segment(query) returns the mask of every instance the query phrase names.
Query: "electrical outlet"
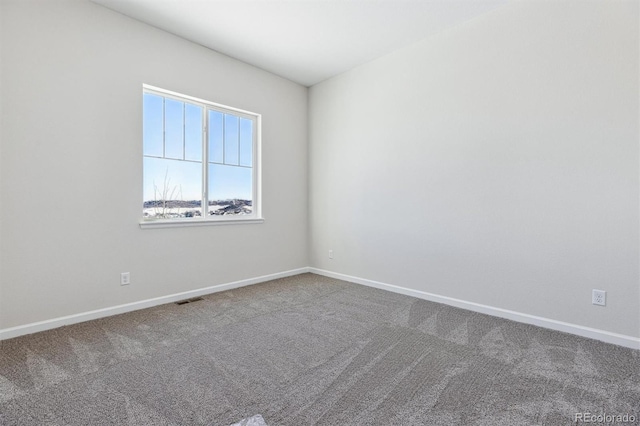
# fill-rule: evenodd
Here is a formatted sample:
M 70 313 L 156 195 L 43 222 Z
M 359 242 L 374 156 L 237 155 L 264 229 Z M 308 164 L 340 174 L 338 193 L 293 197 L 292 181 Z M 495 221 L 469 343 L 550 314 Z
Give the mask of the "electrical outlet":
M 130 277 L 130 273 L 128 272 L 125 272 L 121 273 L 121 285 L 129 285 L 131 282 Z
M 333 259 L 333 250 L 329 250 L 328 255 L 329 259 Z
M 606 304 L 606 291 L 594 289 L 592 291 L 592 304 L 597 305 L 605 306 Z

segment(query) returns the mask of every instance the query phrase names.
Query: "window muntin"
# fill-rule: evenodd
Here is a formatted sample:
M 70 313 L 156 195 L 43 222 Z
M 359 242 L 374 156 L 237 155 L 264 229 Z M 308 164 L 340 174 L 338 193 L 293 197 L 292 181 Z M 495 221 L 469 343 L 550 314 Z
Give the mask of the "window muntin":
M 144 221 L 181 222 L 210 220 L 215 221 L 253 219 L 259 219 L 257 160 L 259 121 L 258 115 L 144 85 L 143 94 L 143 217 Z

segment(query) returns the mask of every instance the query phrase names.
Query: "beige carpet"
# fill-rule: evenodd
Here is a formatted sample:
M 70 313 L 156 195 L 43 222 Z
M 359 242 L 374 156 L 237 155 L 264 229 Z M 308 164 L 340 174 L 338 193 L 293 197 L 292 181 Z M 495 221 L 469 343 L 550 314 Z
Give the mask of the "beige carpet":
M 268 425 L 570 425 L 576 413 L 634 415 L 638 424 L 640 400 L 640 352 L 310 274 L 306 274 L 203 297 L 202 301 L 181 305 L 171 304 L 0 342 L 0 425 L 229 425 L 260 413 Z

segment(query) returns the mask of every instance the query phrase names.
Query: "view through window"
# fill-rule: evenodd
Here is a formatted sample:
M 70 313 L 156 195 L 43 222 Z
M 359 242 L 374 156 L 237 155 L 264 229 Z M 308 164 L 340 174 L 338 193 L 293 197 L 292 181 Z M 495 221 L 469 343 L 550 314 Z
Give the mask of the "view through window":
M 256 150 L 258 126 L 258 115 L 175 94 L 145 87 L 143 94 L 143 176 L 143 217 L 147 220 L 189 220 L 194 218 L 216 220 L 235 218 L 256 218 Z

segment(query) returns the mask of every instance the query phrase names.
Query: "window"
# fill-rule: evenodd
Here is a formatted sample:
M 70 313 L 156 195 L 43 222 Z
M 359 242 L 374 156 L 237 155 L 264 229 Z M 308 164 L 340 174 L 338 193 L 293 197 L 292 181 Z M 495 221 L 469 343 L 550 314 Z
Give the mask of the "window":
M 163 224 L 243 222 L 260 219 L 258 182 L 260 115 L 220 105 L 145 85 L 143 91 L 143 218 L 141 225 L 158 223 Z

